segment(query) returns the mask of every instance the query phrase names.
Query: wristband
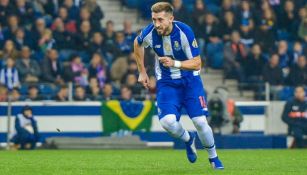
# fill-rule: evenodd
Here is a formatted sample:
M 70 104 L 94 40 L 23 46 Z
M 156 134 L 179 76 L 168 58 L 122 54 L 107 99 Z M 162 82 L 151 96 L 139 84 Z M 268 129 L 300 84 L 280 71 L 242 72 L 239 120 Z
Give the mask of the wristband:
M 181 61 L 179 61 L 175 60 L 174 63 L 174 67 L 177 68 L 181 68 L 181 64 L 182 66 Z

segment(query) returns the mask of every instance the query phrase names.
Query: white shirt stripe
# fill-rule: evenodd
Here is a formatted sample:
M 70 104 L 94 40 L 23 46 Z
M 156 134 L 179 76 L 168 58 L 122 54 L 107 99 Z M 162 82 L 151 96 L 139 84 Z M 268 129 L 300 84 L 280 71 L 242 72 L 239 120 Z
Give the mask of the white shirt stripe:
M 158 56 L 156 56 L 155 59 L 155 72 L 157 80 L 160 80 L 162 78 L 162 74 L 159 62 Z
M 192 59 L 193 57 L 191 49 L 189 43 L 188 39 L 185 33 L 176 25 L 176 26 L 180 31 L 180 36 L 181 44 L 183 48 L 183 50 L 186 55 L 188 59 Z

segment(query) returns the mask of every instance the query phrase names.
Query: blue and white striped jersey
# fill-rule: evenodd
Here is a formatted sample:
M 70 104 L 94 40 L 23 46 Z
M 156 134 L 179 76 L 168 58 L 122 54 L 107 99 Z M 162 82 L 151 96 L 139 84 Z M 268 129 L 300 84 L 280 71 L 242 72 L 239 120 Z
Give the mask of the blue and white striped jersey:
M 191 59 L 199 55 L 200 53 L 194 34 L 191 28 L 187 25 L 183 23 L 178 21 L 173 21 L 173 29 L 169 36 L 163 36 L 159 35 L 154 27 L 153 22 L 146 27 L 145 27 L 137 38 L 138 44 L 147 48 L 149 46 L 154 50 L 158 57 L 168 56 L 176 60 L 182 61 L 186 60 Z M 159 61 L 156 57 L 155 67 L 155 71 L 157 80 L 164 79 L 162 80 L 173 79 L 179 79 L 186 76 L 191 75 L 195 75 L 193 76 L 199 75 L 199 71 L 181 70 L 177 68 L 170 68 L 164 67 Z

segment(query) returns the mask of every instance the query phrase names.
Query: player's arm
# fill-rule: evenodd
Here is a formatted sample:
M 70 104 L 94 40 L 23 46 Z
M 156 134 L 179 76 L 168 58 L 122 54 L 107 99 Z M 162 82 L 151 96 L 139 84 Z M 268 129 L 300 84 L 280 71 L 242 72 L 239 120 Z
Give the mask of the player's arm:
M 160 62 L 166 67 L 174 67 L 186 70 L 194 70 L 196 71 L 201 69 L 201 60 L 200 56 L 197 56 L 191 59 L 185 60 L 186 61 L 181 61 L 173 60 L 172 58 L 165 56 L 167 57 L 159 57 Z
M 138 82 L 142 83 L 143 86 L 148 89 L 149 87 L 149 78 L 146 72 L 146 70 L 144 64 L 144 47 L 138 44 L 137 37 L 134 41 L 134 49 L 135 59 L 137 64 L 138 72 L 139 70 L 139 75 Z

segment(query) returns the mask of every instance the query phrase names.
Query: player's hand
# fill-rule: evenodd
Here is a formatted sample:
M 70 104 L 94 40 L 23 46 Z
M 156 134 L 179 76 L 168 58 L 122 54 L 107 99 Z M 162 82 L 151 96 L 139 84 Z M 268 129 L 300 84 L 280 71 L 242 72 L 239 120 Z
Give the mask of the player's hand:
M 139 75 L 138 82 L 142 84 L 146 89 L 149 89 L 150 86 L 149 82 L 149 78 L 146 72 L 141 72 Z
M 169 67 L 173 67 L 174 65 L 174 60 L 172 58 L 168 57 L 159 57 L 159 61 L 164 65 L 162 66 Z

